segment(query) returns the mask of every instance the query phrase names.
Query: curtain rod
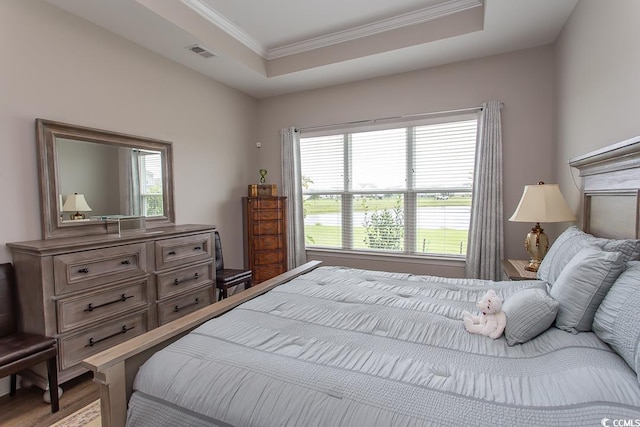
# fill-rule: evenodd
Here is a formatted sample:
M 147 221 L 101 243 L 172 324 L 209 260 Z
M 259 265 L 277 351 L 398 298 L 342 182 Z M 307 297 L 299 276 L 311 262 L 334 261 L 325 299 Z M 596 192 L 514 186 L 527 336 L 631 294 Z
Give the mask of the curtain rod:
M 434 112 L 422 113 L 418 113 L 400 116 L 371 119 L 348 122 L 336 123 L 311 127 L 299 128 L 296 130 L 303 131 L 308 131 L 326 128 L 367 123 L 375 123 L 381 121 L 409 118 L 419 118 L 439 115 L 470 112 L 483 110 L 481 105 L 476 107 L 472 107 L 457 109 Z M 501 109 L 505 105 L 500 102 Z

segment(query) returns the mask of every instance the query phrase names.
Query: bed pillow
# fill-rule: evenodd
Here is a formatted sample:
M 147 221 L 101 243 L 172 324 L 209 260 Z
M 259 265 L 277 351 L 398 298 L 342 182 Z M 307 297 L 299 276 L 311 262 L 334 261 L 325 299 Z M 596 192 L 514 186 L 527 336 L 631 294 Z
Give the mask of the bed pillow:
M 627 268 L 618 278 L 609 291 L 596 312 L 593 324 L 593 330 L 600 339 L 610 345 L 627 363 L 636 373 L 640 375 L 640 326 L 640 277 L 640 262 L 635 261 L 627 263 Z
M 592 330 L 592 325 L 595 313 L 608 291 L 625 267 L 625 262 L 621 253 L 604 251 L 594 246 L 587 246 L 579 251 L 565 267 L 548 294 L 559 303 L 556 325 L 559 329 L 574 333 Z
M 536 337 L 549 328 L 553 323 L 557 315 L 559 303 L 550 297 L 545 290 L 536 288 L 519 291 L 512 295 L 504 302 L 503 307 L 507 320 L 504 335 L 509 346 L 524 343 Z
M 606 251 L 613 252 L 620 252 L 623 256 L 624 261 L 636 260 L 640 259 L 640 240 L 630 239 L 611 239 L 597 238 L 590 234 L 584 232 L 575 226 L 571 226 L 564 231 L 555 241 L 544 258 L 537 272 L 537 278 L 548 282 L 552 287 L 564 268 L 568 263 L 580 250 L 589 245 L 595 245 Z
M 545 281 L 552 286 L 566 265 L 576 254 L 581 249 L 589 245 L 590 235 L 580 230 L 575 226 L 571 226 L 558 236 L 543 259 L 537 271 L 537 278 Z

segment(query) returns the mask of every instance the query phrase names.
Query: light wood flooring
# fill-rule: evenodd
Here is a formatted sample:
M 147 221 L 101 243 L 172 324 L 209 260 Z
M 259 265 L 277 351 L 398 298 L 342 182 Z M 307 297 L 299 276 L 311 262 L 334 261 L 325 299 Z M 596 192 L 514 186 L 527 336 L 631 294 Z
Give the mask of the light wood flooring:
M 69 415 L 99 398 L 98 387 L 93 381 L 89 372 L 62 385 L 64 393 L 60 400 L 60 410 L 52 415 L 50 405 L 43 402 L 42 397 L 43 391 L 35 386 L 29 389 L 18 389 L 15 396 L 4 395 L 0 397 L 0 427 L 46 427 Z

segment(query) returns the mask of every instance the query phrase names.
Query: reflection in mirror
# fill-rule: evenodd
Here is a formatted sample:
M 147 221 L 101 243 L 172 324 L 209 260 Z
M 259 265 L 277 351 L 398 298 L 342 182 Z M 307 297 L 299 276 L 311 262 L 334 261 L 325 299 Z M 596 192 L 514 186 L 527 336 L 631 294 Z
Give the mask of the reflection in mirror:
M 119 216 L 143 216 L 147 217 L 162 216 L 164 212 L 163 207 L 161 153 L 157 151 L 108 145 L 91 142 L 56 138 L 56 150 L 59 176 L 58 193 L 61 197 L 63 206 L 69 195 L 77 193 L 83 195 L 91 209 L 89 219 L 100 220 L 106 217 Z M 60 213 L 63 220 L 69 219 L 69 214 Z
M 108 232 L 107 222 L 116 217 L 145 217 L 146 228 L 174 225 L 172 161 L 172 146 L 171 142 L 73 125 L 41 119 L 36 119 L 42 219 L 43 239 L 101 234 Z

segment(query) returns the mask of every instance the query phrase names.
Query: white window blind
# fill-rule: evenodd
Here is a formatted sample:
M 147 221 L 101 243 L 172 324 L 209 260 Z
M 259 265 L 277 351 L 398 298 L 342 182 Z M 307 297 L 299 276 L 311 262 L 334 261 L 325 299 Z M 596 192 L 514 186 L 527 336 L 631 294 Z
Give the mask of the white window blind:
M 307 247 L 335 248 L 346 250 L 365 250 L 412 254 L 427 254 L 464 256 L 468 237 L 477 127 L 477 119 L 450 118 L 434 123 L 375 130 L 354 131 L 321 136 L 301 137 L 301 162 L 305 224 L 305 236 Z
M 351 189 L 358 191 L 362 190 L 401 189 L 406 188 L 406 169 L 407 129 L 391 129 L 385 130 L 355 133 L 351 135 L 351 146 L 352 182 Z

